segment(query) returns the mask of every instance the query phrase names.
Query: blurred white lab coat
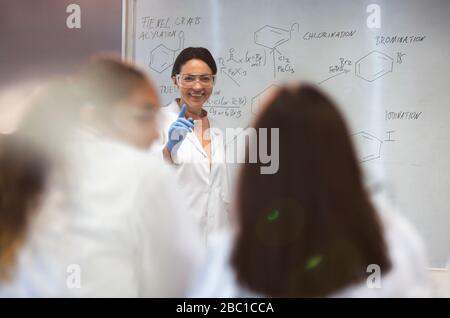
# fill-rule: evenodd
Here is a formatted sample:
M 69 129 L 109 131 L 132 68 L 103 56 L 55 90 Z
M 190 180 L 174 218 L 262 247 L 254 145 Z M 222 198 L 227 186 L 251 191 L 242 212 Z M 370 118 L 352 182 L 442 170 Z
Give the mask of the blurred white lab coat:
M 429 297 L 431 291 L 430 278 L 426 270 L 427 263 L 424 246 L 420 238 L 409 222 L 390 206 L 384 194 L 374 195 L 373 201 L 376 209 L 379 213 L 392 265 L 391 270 L 385 275 L 381 277 L 381 288 L 369 288 L 364 280 L 359 284 L 347 287 L 329 296 L 338 298 L 407 297 Z M 236 275 L 230 264 L 230 257 L 233 247 L 233 232 L 224 232 L 214 238 L 203 266 L 197 274 L 189 293 L 189 297 L 211 297 L 224 298 L 267 297 L 240 286 L 236 279 Z M 372 272 L 368 272 L 368 278 Z
M 181 205 L 186 207 L 193 212 L 194 218 L 199 225 L 205 245 L 208 245 L 208 237 L 221 230 L 229 226 L 229 218 L 230 186 L 228 169 L 225 158 L 224 137 L 222 132 L 218 127 L 214 119 L 208 117 L 210 125 L 211 153 L 211 169 L 207 154 L 193 131 L 188 133 L 175 154 L 172 154 L 173 165 L 179 185 L 184 191 L 187 197 L 186 201 L 180 202 Z M 175 99 L 170 105 L 166 107 L 161 111 L 160 129 L 160 139 L 152 148 L 152 152 L 162 158 L 162 152 L 167 142 L 169 126 L 177 119 L 180 109 Z
M 68 165 L 68 179 L 60 178 L 52 183 L 45 203 L 30 226 L 30 234 L 20 253 L 18 266 L 13 280 L 7 284 L 0 284 L 0 296 L 21 296 L 32 297 L 39 296 L 124 297 L 182 297 L 191 279 L 191 275 L 201 260 L 203 246 L 186 207 L 180 204 L 184 200 L 173 179 L 173 173 L 160 160 L 129 146 L 91 134 L 84 133 L 71 149 L 71 159 Z

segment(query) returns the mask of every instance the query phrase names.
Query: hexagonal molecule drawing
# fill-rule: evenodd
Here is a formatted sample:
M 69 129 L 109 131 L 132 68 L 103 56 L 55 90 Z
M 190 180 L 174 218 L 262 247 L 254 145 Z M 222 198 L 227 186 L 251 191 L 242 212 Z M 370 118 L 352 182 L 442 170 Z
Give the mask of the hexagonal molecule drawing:
M 182 30 L 179 34 L 179 45 L 178 49 L 171 49 L 163 44 L 156 46 L 150 53 L 150 60 L 149 67 L 160 74 L 173 65 L 176 57 L 176 53 L 181 50 L 184 46 L 184 33 Z
M 172 65 L 174 61 L 176 51 L 173 50 L 168 48 L 163 44 L 160 44 L 155 48 L 151 51 L 151 55 L 149 67 L 159 73 L 161 73 Z
M 364 162 L 380 158 L 381 154 L 381 147 L 382 141 L 376 137 L 366 132 L 362 131 L 352 135 L 353 141 L 356 149 L 357 155 L 359 162 Z
M 290 40 L 291 36 L 291 30 L 287 30 L 267 25 L 257 30 L 254 34 L 254 39 L 256 44 L 263 46 L 270 49 L 273 49 L 282 44 Z
M 272 84 L 266 88 L 251 99 L 251 110 L 253 114 L 258 114 L 261 108 L 268 96 L 270 96 L 279 86 L 275 84 Z
M 299 24 L 294 22 L 289 30 L 266 25 L 254 32 L 254 40 L 255 44 L 260 45 L 266 48 L 270 49 L 270 54 L 272 54 L 274 75 L 274 79 L 276 76 L 275 53 L 276 50 L 279 54 L 280 53 L 276 48 L 282 44 L 290 40 L 292 32 L 296 29 L 299 33 Z
M 392 72 L 393 68 L 393 59 L 389 56 L 383 53 L 377 51 L 373 51 L 359 59 L 355 64 L 355 75 L 369 82 L 372 82 L 388 73 Z

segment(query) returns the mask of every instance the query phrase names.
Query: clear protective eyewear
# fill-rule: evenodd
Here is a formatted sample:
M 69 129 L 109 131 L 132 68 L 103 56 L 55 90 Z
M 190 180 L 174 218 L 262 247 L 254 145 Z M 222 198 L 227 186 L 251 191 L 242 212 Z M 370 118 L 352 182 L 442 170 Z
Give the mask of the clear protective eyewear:
M 176 80 L 179 85 L 183 87 L 193 87 L 197 81 L 204 87 L 212 87 L 215 83 L 215 75 L 211 74 L 197 74 L 199 75 L 191 74 L 177 74 L 176 76 Z

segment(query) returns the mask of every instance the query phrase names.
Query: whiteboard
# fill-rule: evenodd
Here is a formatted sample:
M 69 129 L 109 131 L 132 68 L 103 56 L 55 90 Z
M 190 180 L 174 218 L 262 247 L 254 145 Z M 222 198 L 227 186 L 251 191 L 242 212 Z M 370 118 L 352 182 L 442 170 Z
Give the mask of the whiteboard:
M 320 0 L 189 0 L 129 0 L 126 7 L 126 57 L 144 69 L 158 85 L 165 106 L 179 95 L 169 76 L 175 58 L 181 49 L 190 46 L 204 46 L 211 51 L 218 65 L 218 82 L 206 107 L 210 115 L 217 119 L 222 127 L 246 127 L 254 118 L 261 99 L 272 87 L 291 80 L 305 80 L 316 84 L 336 100 L 349 124 L 363 170 L 376 181 L 382 181 L 392 195 L 399 208 L 415 225 L 425 240 L 431 267 L 443 267 L 450 252 L 450 171 L 449 167 L 450 151 L 450 67 L 449 60 L 450 1 L 392 0 L 386 1 Z

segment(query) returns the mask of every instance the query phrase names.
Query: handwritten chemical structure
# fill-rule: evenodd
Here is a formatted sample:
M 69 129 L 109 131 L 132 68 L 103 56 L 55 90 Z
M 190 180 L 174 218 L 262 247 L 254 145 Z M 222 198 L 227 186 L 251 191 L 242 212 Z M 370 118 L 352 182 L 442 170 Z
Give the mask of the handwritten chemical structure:
M 380 158 L 381 154 L 381 149 L 382 141 L 376 137 L 364 131 L 360 131 L 360 132 L 353 134 L 352 137 L 354 143 L 358 154 L 358 158 L 359 162 L 364 162 Z
M 174 62 L 178 52 L 184 48 L 184 32 L 181 31 L 179 34 L 179 44 L 177 49 L 171 49 L 164 45 L 165 44 L 160 44 L 150 51 L 150 60 L 149 67 L 158 73 L 163 73 L 167 69 L 172 66 Z
M 224 107 L 204 106 L 208 108 L 208 113 L 214 117 L 223 116 L 230 118 L 234 118 L 239 119 L 242 115 L 242 110 L 238 107 Z
M 240 81 L 244 78 L 249 74 L 249 69 L 254 68 L 261 67 L 266 65 L 266 55 L 264 50 L 258 51 L 254 51 L 246 50 L 244 54 L 239 52 L 234 48 L 229 48 L 228 52 L 226 57 L 218 57 L 219 70 L 219 74 L 223 75 L 230 79 L 236 86 L 240 87 L 241 85 Z
M 242 116 L 242 108 L 247 104 L 247 100 L 246 96 L 235 96 L 231 97 L 221 96 L 222 92 L 219 90 L 213 92 L 212 96 L 207 100 L 204 106 L 208 111 L 210 115 L 215 116 L 221 116 L 239 118 Z
M 383 53 L 377 51 L 373 51 L 359 59 L 355 64 L 355 75 L 360 78 L 368 82 L 372 82 L 381 77 L 393 71 L 393 59 L 389 56 Z
M 293 73 L 295 72 L 290 62 L 290 59 L 282 54 L 277 48 L 283 44 L 291 40 L 292 33 L 295 29 L 299 33 L 299 23 L 295 23 L 291 25 L 289 30 L 277 27 L 266 25 L 255 31 L 254 36 L 254 40 L 255 44 L 262 46 L 271 50 L 268 53 L 272 55 L 273 65 L 273 69 L 274 79 L 276 78 L 277 72 L 286 72 Z M 285 64 L 277 66 L 276 61 L 277 59 L 282 62 Z M 276 53 L 278 54 L 278 58 L 276 57 Z
M 393 68 L 394 62 L 393 58 L 386 54 L 378 51 L 373 51 L 358 59 L 354 64 L 354 72 L 355 76 L 368 82 L 373 82 L 387 74 L 393 72 Z M 347 74 L 351 71 L 351 67 L 353 64 L 351 59 L 340 57 L 338 62 L 329 66 L 328 70 L 330 74 L 334 74 L 323 80 L 318 82 L 318 86 L 329 80 L 341 75 Z M 399 52 L 397 54 L 397 64 L 403 63 L 403 58 L 406 54 Z

